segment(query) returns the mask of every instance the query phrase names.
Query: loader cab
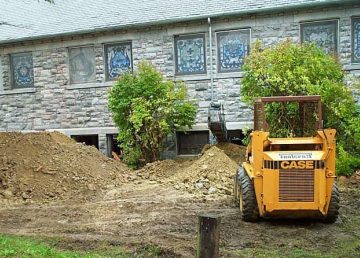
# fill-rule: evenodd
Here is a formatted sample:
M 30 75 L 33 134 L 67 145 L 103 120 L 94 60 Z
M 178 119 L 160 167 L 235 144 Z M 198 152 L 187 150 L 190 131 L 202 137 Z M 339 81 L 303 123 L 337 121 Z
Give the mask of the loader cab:
M 259 98 L 255 101 L 254 108 L 254 131 L 265 131 L 270 132 L 270 136 L 273 134 L 282 135 L 287 137 L 292 134 L 293 137 L 302 137 L 315 135 L 316 131 L 323 129 L 323 117 L 322 112 L 323 108 L 321 102 L 321 97 L 317 95 L 315 96 L 290 96 L 268 97 Z M 275 113 L 276 117 L 268 117 L 267 114 L 272 110 L 279 110 Z M 282 123 L 282 127 L 278 125 Z M 276 127 L 275 131 L 272 130 Z

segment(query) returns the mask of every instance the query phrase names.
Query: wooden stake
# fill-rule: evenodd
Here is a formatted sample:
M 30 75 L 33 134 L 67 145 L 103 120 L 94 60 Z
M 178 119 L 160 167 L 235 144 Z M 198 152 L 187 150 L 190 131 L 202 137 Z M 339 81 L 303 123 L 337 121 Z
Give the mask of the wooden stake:
M 219 216 L 207 214 L 205 215 L 200 215 L 198 219 L 198 242 L 197 253 L 196 258 L 219 258 L 219 249 L 220 229 L 219 225 L 221 220 Z

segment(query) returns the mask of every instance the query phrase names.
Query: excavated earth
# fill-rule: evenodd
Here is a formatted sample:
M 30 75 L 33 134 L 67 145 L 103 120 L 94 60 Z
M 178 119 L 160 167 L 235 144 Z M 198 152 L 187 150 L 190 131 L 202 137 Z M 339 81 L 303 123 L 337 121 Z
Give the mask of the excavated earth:
M 126 181 L 129 170 L 125 165 L 108 158 L 99 153 L 96 148 L 77 143 L 63 134 L 56 132 L 52 133 L 42 132 L 25 134 L 19 133 L 0 133 L 0 194 L 4 198 L 0 198 L 0 204 L 6 205 L 8 203 L 20 203 L 24 202 L 29 203 L 40 203 L 58 200 L 87 200 L 110 187 L 117 186 Z
M 154 245 L 161 249 L 162 257 L 194 257 L 196 244 L 197 219 L 199 214 L 211 213 L 221 216 L 221 238 L 220 249 L 221 257 L 254 257 L 247 251 L 257 249 L 269 249 L 290 250 L 298 248 L 315 249 L 324 254 L 341 246 L 345 240 L 356 243 L 349 252 L 353 254 L 360 250 L 360 172 L 350 179 L 340 178 L 341 202 L 340 217 L 336 223 L 330 225 L 315 221 L 270 221 L 264 220 L 256 224 L 243 222 L 232 196 L 232 178 L 238 166 L 243 160 L 245 149 L 241 146 L 226 144 L 205 147 L 200 157 L 185 161 L 168 160 L 151 163 L 139 170 L 130 170 L 121 162 L 106 158 L 94 148 L 79 144 L 59 133 L 0 133 L 0 233 L 33 236 L 57 239 L 59 248 L 81 250 L 90 250 L 104 245 L 124 247 L 131 250 Z

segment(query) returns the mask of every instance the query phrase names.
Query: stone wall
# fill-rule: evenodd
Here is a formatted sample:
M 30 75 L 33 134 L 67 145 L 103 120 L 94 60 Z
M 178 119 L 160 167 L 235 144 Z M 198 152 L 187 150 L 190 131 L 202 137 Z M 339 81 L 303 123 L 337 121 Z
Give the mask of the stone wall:
M 107 43 L 127 41 L 132 41 L 134 70 L 140 60 L 149 60 L 162 72 L 167 79 L 178 80 L 184 80 L 188 86 L 189 98 L 197 101 L 199 108 L 195 130 L 207 130 L 207 112 L 212 96 L 211 89 L 214 89 L 214 100 L 223 102 L 225 109 L 226 120 L 230 129 L 240 129 L 251 124 L 252 112 L 245 104 L 240 101 L 242 72 L 218 73 L 217 68 L 216 31 L 246 28 L 251 28 L 251 42 L 260 39 L 267 47 L 288 38 L 300 42 L 300 22 L 314 20 L 339 19 L 339 56 L 344 69 L 356 74 L 360 71 L 360 65 L 351 64 L 351 16 L 360 15 L 360 6 L 347 6 L 349 7 L 320 9 L 225 18 L 212 20 L 212 44 L 213 66 L 210 65 L 209 30 L 207 20 L 172 24 L 167 26 L 143 28 L 88 35 L 41 41 L 25 42 L 0 46 L 0 104 L 0 130 L 6 131 L 49 130 L 57 129 L 69 134 L 99 134 L 99 145 L 101 149 L 105 149 L 106 134 L 116 132 L 107 105 L 107 93 L 113 82 L 105 81 L 104 68 L 103 45 Z M 194 33 L 205 33 L 206 43 L 207 74 L 182 76 L 175 75 L 174 46 L 174 35 L 191 34 Z M 72 46 L 90 45 L 94 45 L 96 56 L 96 82 L 84 84 L 70 84 L 68 57 L 68 48 Z M 11 89 L 10 81 L 9 54 L 31 51 L 33 55 L 35 88 L 17 89 Z M 211 87 L 211 71 L 213 71 L 214 82 Z

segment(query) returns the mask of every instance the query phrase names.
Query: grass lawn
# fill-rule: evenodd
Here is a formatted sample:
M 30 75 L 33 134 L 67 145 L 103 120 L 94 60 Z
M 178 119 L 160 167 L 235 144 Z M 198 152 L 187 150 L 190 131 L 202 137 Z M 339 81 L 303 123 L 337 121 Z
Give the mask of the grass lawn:
M 51 257 L 58 258 L 88 258 L 111 257 L 116 257 L 123 258 L 134 257 L 125 252 L 118 249 L 109 249 L 103 252 L 78 252 L 62 250 L 57 249 L 49 244 L 45 244 L 43 241 L 28 237 L 24 237 L 4 235 L 0 235 L 0 257 L 26 257 L 47 258 Z
M 326 251 L 322 250 L 317 250 L 316 247 L 312 248 L 304 248 L 298 247 L 294 248 L 284 247 L 274 248 L 268 247 L 250 248 L 246 248 L 240 251 L 236 251 L 224 252 L 233 256 L 230 257 L 245 257 L 268 258 L 341 258 L 347 258 L 353 257 L 360 258 L 360 239 L 351 239 L 341 243 L 335 244 L 334 247 Z

